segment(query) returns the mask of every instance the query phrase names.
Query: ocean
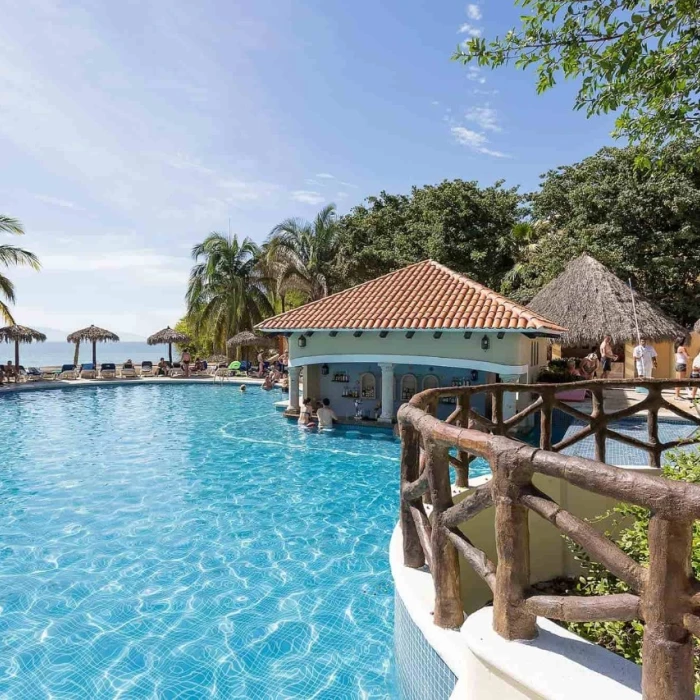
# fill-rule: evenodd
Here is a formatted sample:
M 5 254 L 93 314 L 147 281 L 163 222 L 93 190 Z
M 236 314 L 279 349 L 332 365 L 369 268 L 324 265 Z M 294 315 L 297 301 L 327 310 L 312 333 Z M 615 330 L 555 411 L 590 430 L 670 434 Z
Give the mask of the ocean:
M 144 342 L 120 342 L 116 343 L 97 343 L 97 362 L 112 362 L 120 364 L 129 359 L 137 364 L 144 360 L 156 362 L 163 356 L 167 359 L 168 345 L 149 346 Z M 74 358 L 74 345 L 67 342 L 45 342 L 45 343 L 20 344 L 20 364 L 26 367 L 33 366 L 39 367 L 56 366 L 72 363 Z M 4 364 L 9 360 L 14 361 L 14 343 L 0 344 L 0 364 Z M 88 363 L 92 361 L 92 345 L 88 343 L 80 343 L 79 363 Z M 173 360 L 179 358 L 180 352 L 173 345 Z

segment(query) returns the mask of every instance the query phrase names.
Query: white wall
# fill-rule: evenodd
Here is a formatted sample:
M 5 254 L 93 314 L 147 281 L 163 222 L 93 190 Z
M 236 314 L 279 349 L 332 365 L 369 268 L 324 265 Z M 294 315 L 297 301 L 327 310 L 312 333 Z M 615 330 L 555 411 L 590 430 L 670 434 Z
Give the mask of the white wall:
M 332 355 L 367 355 L 369 359 L 381 355 L 435 357 L 464 361 L 472 360 L 478 363 L 491 363 L 513 367 L 529 366 L 531 340 L 518 332 L 508 332 L 499 340 L 495 332 L 474 331 L 470 339 L 465 339 L 462 332 L 443 332 L 441 338 L 435 339 L 432 331 L 416 331 L 412 338 L 408 340 L 404 331 L 389 332 L 387 338 L 380 338 L 378 332 L 365 332 L 357 339 L 352 332 L 341 332 L 335 337 L 324 331 L 317 331 L 310 337 L 306 337 L 306 345 L 303 349 L 298 346 L 299 334 L 294 334 L 289 340 L 290 361 L 294 364 L 304 364 L 304 358 Z M 490 347 L 487 351 L 482 350 L 481 341 L 484 335 L 488 335 Z

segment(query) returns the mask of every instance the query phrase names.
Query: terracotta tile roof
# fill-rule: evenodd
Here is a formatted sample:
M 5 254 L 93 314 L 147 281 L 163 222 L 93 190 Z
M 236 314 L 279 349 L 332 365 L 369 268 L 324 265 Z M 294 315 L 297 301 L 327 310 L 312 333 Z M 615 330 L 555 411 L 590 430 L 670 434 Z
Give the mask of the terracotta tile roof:
M 425 260 L 370 281 L 270 318 L 259 324 L 257 329 L 264 331 L 387 329 L 540 329 L 560 332 L 564 329 L 531 310 L 432 260 Z

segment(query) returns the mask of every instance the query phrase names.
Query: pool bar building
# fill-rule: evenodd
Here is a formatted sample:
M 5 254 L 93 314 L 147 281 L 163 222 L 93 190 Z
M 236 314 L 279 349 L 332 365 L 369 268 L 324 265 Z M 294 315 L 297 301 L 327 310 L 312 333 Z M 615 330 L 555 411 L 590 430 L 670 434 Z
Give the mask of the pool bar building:
M 547 342 L 566 330 L 531 310 L 432 260 L 426 260 L 270 318 L 258 325 L 256 329 L 269 334 L 283 334 L 288 338 L 290 386 L 287 416 L 298 414 L 300 375 L 303 369 L 304 396 L 316 401 L 327 397 L 339 417 L 360 417 L 385 423 L 392 423 L 400 405 L 422 390 L 444 386 L 463 386 L 501 382 L 528 382 L 534 379 L 540 366 L 546 363 Z M 505 416 L 515 414 L 518 398 L 514 393 L 503 408 Z M 438 416 L 446 416 L 453 408 L 447 398 L 438 408 Z

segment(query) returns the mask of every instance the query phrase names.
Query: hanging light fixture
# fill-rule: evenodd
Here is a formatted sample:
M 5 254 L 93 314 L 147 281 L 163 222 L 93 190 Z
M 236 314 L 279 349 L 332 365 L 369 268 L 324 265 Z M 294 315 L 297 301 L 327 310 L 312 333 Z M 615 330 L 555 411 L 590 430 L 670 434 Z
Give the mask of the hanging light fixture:
M 482 350 L 487 351 L 488 351 L 490 344 L 489 336 L 485 335 L 482 338 L 481 342 L 481 346 Z

